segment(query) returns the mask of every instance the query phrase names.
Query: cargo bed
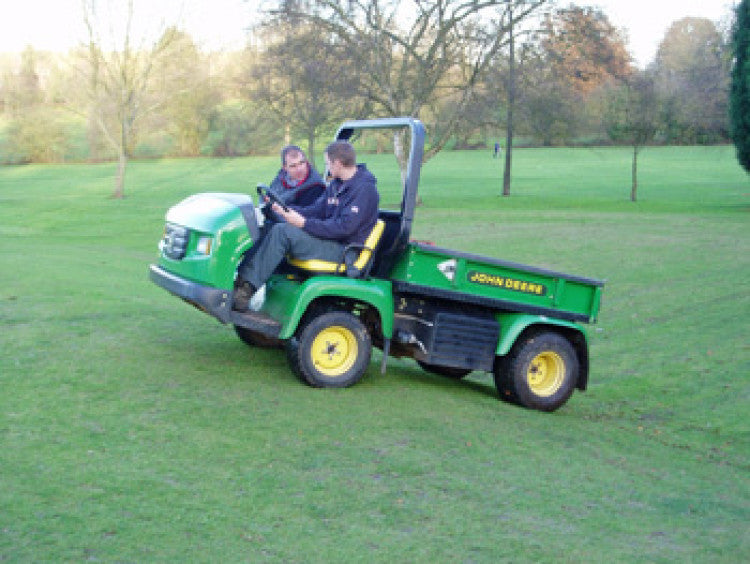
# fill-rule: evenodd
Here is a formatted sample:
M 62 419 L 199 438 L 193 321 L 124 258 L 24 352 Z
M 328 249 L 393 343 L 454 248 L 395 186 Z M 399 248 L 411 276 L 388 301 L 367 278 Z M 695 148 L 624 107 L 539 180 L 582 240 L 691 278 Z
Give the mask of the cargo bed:
M 558 272 L 444 248 L 419 242 L 411 242 L 406 252 L 393 268 L 391 274 L 394 292 L 441 298 L 489 307 L 501 311 L 524 312 L 572 321 L 595 323 L 598 314 L 604 281 L 565 274 Z

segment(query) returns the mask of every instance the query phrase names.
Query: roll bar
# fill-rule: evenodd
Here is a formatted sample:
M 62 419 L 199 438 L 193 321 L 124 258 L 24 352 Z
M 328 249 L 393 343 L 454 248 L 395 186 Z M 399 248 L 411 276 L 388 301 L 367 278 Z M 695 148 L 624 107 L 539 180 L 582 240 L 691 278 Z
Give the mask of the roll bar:
M 375 276 L 386 276 L 397 257 L 404 252 L 409 241 L 416 204 L 425 140 L 425 128 L 420 120 L 410 117 L 397 117 L 391 118 L 346 121 L 340 127 L 335 135 L 336 140 L 350 140 L 356 131 L 366 129 L 397 129 L 408 127 L 411 134 L 409 153 L 407 159 L 407 166 L 403 189 L 398 232 L 390 236 L 385 248 L 381 248 L 374 269 Z

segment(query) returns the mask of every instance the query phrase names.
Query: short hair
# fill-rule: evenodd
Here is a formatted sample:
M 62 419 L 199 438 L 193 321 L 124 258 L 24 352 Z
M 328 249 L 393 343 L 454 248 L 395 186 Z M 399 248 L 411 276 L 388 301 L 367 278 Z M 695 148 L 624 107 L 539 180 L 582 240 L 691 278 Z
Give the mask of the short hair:
M 338 160 L 343 166 L 347 167 L 356 166 L 356 153 L 354 148 L 348 141 L 339 140 L 331 143 L 326 147 L 325 152 L 330 160 L 331 161 Z
M 291 144 L 282 148 L 281 153 L 281 160 L 282 166 L 286 166 L 286 159 L 287 155 L 292 154 L 299 154 L 306 160 L 307 160 L 306 156 L 304 152 L 300 147 L 296 145 Z

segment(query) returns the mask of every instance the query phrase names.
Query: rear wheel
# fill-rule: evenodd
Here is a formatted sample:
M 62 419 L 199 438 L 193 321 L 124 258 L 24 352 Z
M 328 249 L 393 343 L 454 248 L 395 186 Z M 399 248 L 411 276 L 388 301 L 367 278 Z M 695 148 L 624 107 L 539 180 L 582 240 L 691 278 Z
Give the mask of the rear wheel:
M 454 379 L 461 379 L 470 373 L 472 369 L 467 369 L 443 366 L 431 364 L 417 360 L 417 362 L 421 368 L 427 372 Z
M 328 312 L 312 319 L 299 330 L 296 336 L 288 341 L 287 354 L 292 370 L 306 383 L 315 387 L 338 388 L 351 386 L 361 379 L 369 365 L 372 348 L 370 335 L 357 317 L 347 312 Z
M 526 407 L 546 411 L 554 411 L 564 404 L 572 394 L 578 377 L 579 365 L 577 354 L 568 340 L 559 333 L 549 331 L 532 334 L 517 341 L 506 358 L 496 364 L 494 374 L 496 387 L 502 398 L 514 401 Z
M 274 338 L 268 337 L 263 334 L 238 325 L 234 325 L 234 329 L 236 333 L 242 341 L 251 346 L 262 348 L 276 348 L 282 346 L 282 341 Z

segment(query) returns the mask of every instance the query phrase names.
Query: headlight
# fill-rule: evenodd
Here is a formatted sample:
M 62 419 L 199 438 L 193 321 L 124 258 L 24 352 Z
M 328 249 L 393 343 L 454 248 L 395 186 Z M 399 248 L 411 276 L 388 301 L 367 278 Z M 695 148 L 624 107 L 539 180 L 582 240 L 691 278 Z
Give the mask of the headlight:
M 181 260 L 185 255 L 189 237 L 189 231 L 187 228 L 170 223 L 166 223 L 164 235 L 159 249 L 168 257 L 175 260 Z
M 211 253 L 213 238 L 209 236 L 202 236 L 198 238 L 196 248 L 196 252 L 207 256 Z

